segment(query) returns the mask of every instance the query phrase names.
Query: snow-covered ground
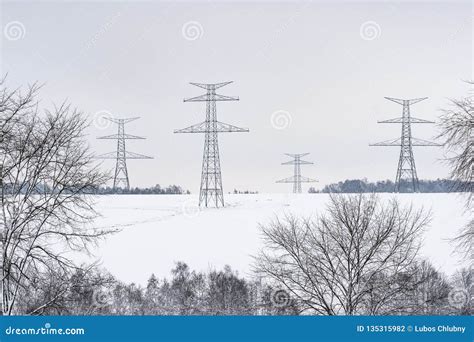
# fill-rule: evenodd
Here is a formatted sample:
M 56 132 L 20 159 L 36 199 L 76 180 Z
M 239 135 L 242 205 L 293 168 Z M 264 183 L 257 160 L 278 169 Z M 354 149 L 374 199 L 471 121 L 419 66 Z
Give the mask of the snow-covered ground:
M 277 215 L 282 215 L 286 212 L 300 214 L 307 216 L 324 211 L 329 196 L 325 194 L 269 194 L 241 195 L 225 194 L 226 207 L 217 209 L 213 208 L 198 210 L 196 195 L 141 195 L 99 196 L 97 200 L 97 207 L 102 216 L 95 221 L 95 226 L 121 228 L 120 232 L 107 238 L 93 253 L 102 261 L 102 265 L 120 280 L 144 284 L 152 272 L 159 277 L 168 276 L 176 261 L 184 261 L 194 269 L 205 270 L 212 268 L 220 268 L 227 264 L 244 276 L 251 274 L 252 255 L 257 253 L 261 245 L 258 224 L 267 222 Z M 424 243 L 421 252 L 422 256 L 429 258 L 436 267 L 449 274 L 460 267 L 460 261 L 449 241 L 467 221 L 467 217 L 464 213 L 462 196 L 456 194 L 380 194 L 383 200 L 396 196 L 405 204 L 413 203 L 415 207 L 422 207 L 432 210 L 433 219 L 429 228 L 424 235 Z

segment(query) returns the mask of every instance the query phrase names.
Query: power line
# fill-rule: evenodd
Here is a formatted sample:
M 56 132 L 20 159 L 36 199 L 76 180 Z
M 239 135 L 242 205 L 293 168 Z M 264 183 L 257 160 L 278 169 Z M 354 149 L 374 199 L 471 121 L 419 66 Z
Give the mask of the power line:
M 208 207 L 209 203 L 219 207 L 224 205 L 222 179 L 220 163 L 218 140 L 218 133 L 229 132 L 249 132 L 249 130 L 217 121 L 216 101 L 239 101 L 238 97 L 227 96 L 216 94 L 216 90 L 231 83 L 233 81 L 214 84 L 190 83 L 192 85 L 202 88 L 206 90 L 206 94 L 191 98 L 184 99 L 184 102 L 206 102 L 206 117 L 205 121 L 179 130 L 175 130 L 174 133 L 205 133 L 205 138 L 202 167 L 200 191 L 199 204 Z
M 125 124 L 140 118 L 138 117 L 133 118 L 126 118 L 122 119 L 110 118 L 104 118 L 118 125 L 118 133 L 111 135 L 99 137 L 96 139 L 110 139 L 117 140 L 117 148 L 116 152 L 106 153 L 95 157 L 99 159 L 116 159 L 116 164 L 113 188 L 115 190 L 122 187 L 128 191 L 130 188 L 129 179 L 126 161 L 128 159 L 154 159 L 151 157 L 135 153 L 126 151 L 125 140 L 141 140 L 146 138 L 125 133 Z
M 294 176 L 290 177 L 277 181 L 276 183 L 293 183 L 293 193 L 302 193 L 301 183 L 317 182 L 317 180 L 301 176 L 301 165 L 314 164 L 314 163 L 302 160 L 301 161 L 301 157 L 308 155 L 310 153 L 304 153 L 300 154 L 284 154 L 294 159 L 287 162 L 282 163 L 282 165 L 294 165 Z
M 441 146 L 440 144 L 412 137 L 411 126 L 412 123 L 427 123 L 432 124 L 435 122 L 411 117 L 410 112 L 410 105 L 417 103 L 428 98 L 407 99 L 408 100 L 385 97 L 388 100 L 399 104 L 403 106 L 402 117 L 388 120 L 378 121 L 378 123 L 401 123 L 402 125 L 401 138 L 368 145 L 371 146 L 401 146 L 401 148 L 395 183 L 395 190 L 399 193 L 402 180 L 409 180 L 412 184 L 413 192 L 415 192 L 419 189 L 417 173 L 412 146 Z

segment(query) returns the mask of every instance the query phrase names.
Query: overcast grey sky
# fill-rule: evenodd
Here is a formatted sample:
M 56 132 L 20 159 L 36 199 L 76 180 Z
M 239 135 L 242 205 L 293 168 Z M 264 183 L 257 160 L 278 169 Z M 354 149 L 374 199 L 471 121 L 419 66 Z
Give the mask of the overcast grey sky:
M 214 83 L 233 80 L 233 84 L 220 89 L 220 94 L 239 96 L 239 102 L 217 103 L 219 121 L 251 129 L 249 133 L 228 133 L 220 135 L 221 162 L 225 193 L 235 188 L 272 192 L 291 192 L 290 184 L 274 184 L 275 180 L 292 175 L 292 167 L 279 165 L 287 160 L 283 153 L 311 153 L 306 159 L 316 163 L 302 168 L 303 176 L 320 179 L 316 187 L 340 180 L 366 177 L 370 180 L 394 179 L 399 153 L 398 147 L 368 147 L 369 143 L 399 137 L 400 125 L 377 124 L 376 121 L 400 116 L 402 107 L 386 100 L 384 96 L 403 98 L 430 97 L 412 108 L 412 116 L 435 120 L 450 98 L 465 95 L 468 87 L 461 81 L 472 78 L 472 6 L 471 2 L 295 2 L 127 2 L 9 2 L 1 1 L 1 74 L 8 72 L 8 85 L 15 86 L 38 81 L 46 84 L 41 93 L 44 107 L 67 99 L 97 122 L 89 131 L 91 147 L 99 153 L 114 151 L 115 143 L 110 140 L 95 140 L 97 136 L 116 133 L 113 125 L 103 130 L 97 112 L 107 111 L 118 117 L 141 116 L 140 120 L 127 124 L 127 133 L 146 136 L 148 140 L 127 142 L 129 151 L 155 156 L 153 160 L 132 160 L 128 163 L 131 186 L 179 184 L 197 193 L 199 186 L 204 135 L 198 134 L 173 134 L 173 130 L 204 121 L 205 103 L 183 103 L 183 98 L 200 95 L 203 91 L 187 82 Z M 446 177 L 448 171 L 440 161 L 442 154 L 438 148 L 427 147 L 414 150 L 419 178 Z M 413 127 L 414 136 L 429 140 L 437 133 L 434 125 L 417 125 Z M 283 114 L 289 123 L 271 119 Z M 104 165 L 111 169 L 114 162 L 108 161 Z

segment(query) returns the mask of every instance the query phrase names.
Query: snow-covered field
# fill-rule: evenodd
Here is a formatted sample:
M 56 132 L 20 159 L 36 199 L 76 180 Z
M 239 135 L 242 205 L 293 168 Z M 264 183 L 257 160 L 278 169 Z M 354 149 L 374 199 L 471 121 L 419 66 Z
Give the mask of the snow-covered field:
M 168 276 L 176 261 L 184 261 L 194 269 L 205 270 L 212 268 L 220 268 L 228 264 L 245 276 L 251 274 L 252 255 L 256 254 L 261 245 L 258 224 L 267 222 L 273 217 L 289 212 L 307 216 L 324 211 L 328 198 L 327 194 L 278 194 L 232 195 L 225 195 L 226 208 L 212 208 L 198 210 L 196 195 L 141 195 L 99 196 L 97 200 L 97 207 L 102 216 L 95 221 L 95 226 L 121 228 L 120 232 L 107 238 L 93 253 L 102 261 L 102 265 L 120 280 L 144 284 L 152 272 L 159 277 Z M 449 239 L 455 235 L 461 226 L 467 222 L 467 218 L 464 214 L 462 196 L 455 194 L 380 194 L 383 200 L 396 196 L 405 204 L 413 203 L 417 207 L 424 207 L 433 211 L 433 221 L 424 236 L 422 256 L 429 258 L 436 267 L 449 274 L 460 267 L 460 262 Z

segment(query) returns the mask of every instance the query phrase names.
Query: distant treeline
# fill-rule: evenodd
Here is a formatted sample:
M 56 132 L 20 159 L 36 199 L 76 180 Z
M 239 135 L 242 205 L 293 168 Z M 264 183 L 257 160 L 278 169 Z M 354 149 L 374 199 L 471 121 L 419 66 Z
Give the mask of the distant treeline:
M 352 180 L 347 180 L 331 184 L 324 186 L 321 190 L 317 190 L 313 187 L 309 188 L 309 193 L 351 193 L 394 192 L 395 190 L 395 183 L 390 180 L 386 180 L 374 182 L 370 182 L 366 179 L 356 179 Z M 455 192 L 459 188 L 459 184 L 453 180 L 445 179 L 438 179 L 434 180 L 419 180 L 419 192 L 424 193 L 438 193 Z M 400 192 L 405 193 L 413 192 L 411 182 L 405 181 L 401 183 Z
M 122 189 L 120 188 L 115 190 L 111 187 L 99 188 L 95 194 L 166 194 L 164 195 L 171 194 L 190 194 L 190 190 L 184 190 L 181 186 L 175 185 L 171 185 L 163 188 L 158 184 L 154 185 L 156 186 L 146 188 L 142 188 L 136 187 L 128 189 Z
M 258 194 L 258 191 L 246 190 L 240 190 L 234 189 L 232 193 L 235 194 Z M 230 195 L 230 192 L 229 193 Z
M 34 284 L 25 290 L 27 294 L 18 299 L 18 314 L 43 315 L 296 315 L 300 312 L 296 303 L 287 292 L 268 284 L 264 284 L 257 280 L 248 280 L 239 276 L 229 265 L 222 270 L 210 270 L 206 272 L 198 272 L 191 269 L 184 262 L 178 262 L 173 270 L 170 278 L 159 279 L 152 274 L 145 287 L 132 283 L 127 284 L 118 280 L 105 270 L 95 269 L 84 271 L 80 269 L 71 275 L 60 275 L 38 278 Z
M 41 274 L 34 278 L 35 282 L 23 290 L 26 294 L 18 298 L 17 315 L 201 315 L 258 315 L 273 316 L 310 314 L 315 315 L 313 311 L 304 308 L 314 303 L 309 298 L 306 302 L 298 299 L 292 294 L 277 284 L 243 278 L 228 265 L 222 269 L 200 272 L 193 270 L 184 262 L 177 262 L 171 273 L 171 277 L 160 279 L 152 274 L 145 286 L 121 282 L 105 270 L 96 268 L 85 270 L 79 269 L 70 275 L 63 275 L 54 270 L 47 274 Z M 362 311 L 352 314 L 380 315 L 472 315 L 472 310 L 469 304 L 460 305 L 459 299 L 451 299 L 452 293 L 464 294 L 458 284 L 459 279 L 462 275 L 468 279 L 467 271 L 448 277 L 428 266 L 429 274 L 423 274 L 416 285 L 412 285 L 410 276 L 400 274 L 393 282 L 404 291 L 398 293 L 397 298 L 390 301 L 384 301 L 375 312 L 369 310 L 370 302 L 365 300 L 361 302 Z M 372 295 L 375 287 L 368 290 L 367 296 Z M 425 286 L 429 279 L 430 286 Z

